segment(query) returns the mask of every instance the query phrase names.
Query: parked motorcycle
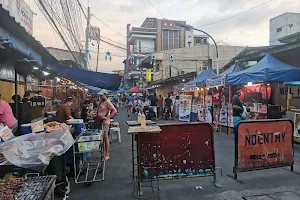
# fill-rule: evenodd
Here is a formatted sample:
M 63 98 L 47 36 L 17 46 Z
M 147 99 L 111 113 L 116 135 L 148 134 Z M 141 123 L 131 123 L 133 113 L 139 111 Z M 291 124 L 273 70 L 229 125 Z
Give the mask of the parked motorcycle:
M 151 108 L 148 106 L 144 106 L 143 111 L 145 115 L 146 119 L 147 120 L 151 120 L 151 119 L 156 117 L 155 113 L 152 108 Z
M 165 120 L 167 120 L 171 118 L 171 108 L 169 106 L 165 106 L 163 113 L 163 116 Z

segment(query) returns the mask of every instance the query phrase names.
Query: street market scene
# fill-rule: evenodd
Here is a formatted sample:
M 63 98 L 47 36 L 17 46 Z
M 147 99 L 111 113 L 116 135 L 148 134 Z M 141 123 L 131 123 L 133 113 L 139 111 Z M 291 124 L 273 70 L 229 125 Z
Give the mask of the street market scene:
M 293 0 L 239 1 L 214 0 L 209 2 L 197 0 L 184 1 L 132 0 L 103 1 L 89 0 L 0 0 L 0 200 L 90 200 L 101 199 L 114 200 L 118 199 L 207 200 L 300 200 L 300 1 Z

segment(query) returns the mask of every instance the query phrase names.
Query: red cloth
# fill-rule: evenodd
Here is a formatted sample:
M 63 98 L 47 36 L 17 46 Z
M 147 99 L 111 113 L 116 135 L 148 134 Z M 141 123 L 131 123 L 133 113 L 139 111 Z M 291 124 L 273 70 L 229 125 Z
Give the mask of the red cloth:
M 139 87 L 140 86 L 134 86 L 136 87 L 132 88 L 127 92 L 132 93 L 141 93 L 142 92 Z
M 213 105 L 221 104 L 222 102 L 222 91 L 223 90 L 220 89 L 216 90 L 214 93 L 213 91 L 212 97 L 212 101 Z

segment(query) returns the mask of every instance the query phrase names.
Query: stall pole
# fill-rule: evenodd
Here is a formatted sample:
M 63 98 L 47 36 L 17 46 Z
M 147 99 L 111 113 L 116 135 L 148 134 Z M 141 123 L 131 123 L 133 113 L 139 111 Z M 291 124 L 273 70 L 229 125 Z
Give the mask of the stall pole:
M 267 92 L 268 85 L 269 84 L 265 83 L 266 91 L 265 90 L 266 94 L 266 98 L 267 110 L 267 120 L 269 117 L 269 113 L 268 100 L 268 90 Z
M 16 65 L 17 65 L 16 63 L 14 67 L 15 73 L 15 86 L 14 84 L 15 90 L 15 95 L 17 96 L 18 94 L 18 78 L 17 69 Z M 19 116 L 18 118 L 18 106 L 19 102 L 17 97 L 16 97 L 15 106 L 15 115 L 17 116 L 15 116 L 18 121 Z
M 205 88 L 201 87 L 205 90 L 203 90 L 204 92 L 204 119 L 206 123 L 206 112 L 208 109 L 208 107 L 206 111 L 206 88 L 204 87 Z
M 289 111 L 290 102 L 291 92 L 291 86 L 288 86 L 288 90 L 287 99 L 287 105 L 286 110 Z
M 228 113 L 229 107 L 232 103 L 232 88 L 233 87 L 229 86 L 229 94 L 227 108 L 227 128 L 226 132 L 227 130 L 227 135 L 229 135 L 229 113 L 228 115 L 229 111 Z

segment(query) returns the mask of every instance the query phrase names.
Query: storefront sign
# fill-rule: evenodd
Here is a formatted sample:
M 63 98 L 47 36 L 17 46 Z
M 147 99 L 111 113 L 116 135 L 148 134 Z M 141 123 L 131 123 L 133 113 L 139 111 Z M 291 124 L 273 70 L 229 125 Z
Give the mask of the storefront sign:
M 300 113 L 295 113 L 294 120 L 294 137 L 300 138 Z
M 0 3 L 5 10 L 9 11 L 9 14 L 13 17 L 14 17 L 16 22 L 20 23 L 20 25 L 24 27 L 27 33 L 28 32 L 31 36 L 33 32 L 33 13 L 29 6 L 28 6 L 24 0 L 0 0 Z
M 254 169 L 260 169 L 271 168 L 279 166 L 289 166 L 293 165 L 293 126 L 291 121 L 287 120 L 265 120 L 261 121 L 241 122 L 238 127 L 238 131 L 235 138 L 237 142 L 236 151 L 237 151 L 236 156 L 236 167 L 237 171 L 248 171 Z
M 226 75 L 220 75 L 218 76 L 206 79 L 206 87 L 210 88 L 214 87 L 223 86 L 225 85 Z
M 192 99 L 192 95 L 180 95 L 179 98 L 179 120 L 182 121 L 188 121 L 188 122 L 190 121 L 191 113 L 191 107 Z

